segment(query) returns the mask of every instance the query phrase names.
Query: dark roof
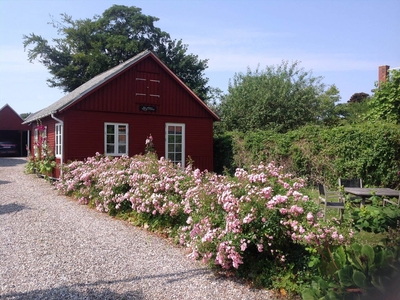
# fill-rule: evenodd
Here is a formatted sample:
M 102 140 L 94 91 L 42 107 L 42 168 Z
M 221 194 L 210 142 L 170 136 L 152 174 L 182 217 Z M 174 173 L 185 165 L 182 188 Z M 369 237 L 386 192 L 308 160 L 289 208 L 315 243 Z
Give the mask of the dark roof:
M 145 50 L 128 60 L 96 76 L 80 86 L 71 92 L 49 106 L 43 109 L 28 116 L 22 124 L 32 123 L 31 122 L 48 116 L 64 109 L 71 105 L 96 88 L 115 76 L 143 58 L 149 55 L 151 55 L 174 77 L 185 86 L 191 94 L 203 105 L 216 120 L 219 120 L 219 117 L 205 105 L 205 103 L 186 86 L 162 61 L 149 50 Z

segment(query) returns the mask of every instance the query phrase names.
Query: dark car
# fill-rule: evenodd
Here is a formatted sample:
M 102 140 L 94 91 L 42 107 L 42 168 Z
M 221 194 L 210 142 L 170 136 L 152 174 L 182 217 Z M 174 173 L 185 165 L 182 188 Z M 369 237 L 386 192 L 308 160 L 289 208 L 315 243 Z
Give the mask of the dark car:
M 0 156 L 15 156 L 17 153 L 17 145 L 14 143 L 10 141 L 0 141 Z

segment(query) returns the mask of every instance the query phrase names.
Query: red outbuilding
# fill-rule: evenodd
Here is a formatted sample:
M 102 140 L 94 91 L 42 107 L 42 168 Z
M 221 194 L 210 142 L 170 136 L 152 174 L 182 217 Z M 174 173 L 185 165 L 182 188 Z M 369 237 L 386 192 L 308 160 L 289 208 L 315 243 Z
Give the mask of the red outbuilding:
M 0 156 L 27 156 L 26 143 L 27 145 L 27 137 L 28 125 L 22 124 L 23 120 L 7 103 L 0 109 Z
M 151 134 L 157 156 L 165 157 L 184 166 L 189 158 L 194 162 L 194 166 L 201 169 L 213 170 L 213 122 L 219 120 L 218 116 L 193 92 L 151 51 L 145 51 L 123 63 L 93 78 L 48 107 L 30 115 L 24 122 L 30 129 L 30 148 L 33 155 L 39 156 L 38 141 L 45 141 L 55 156 L 58 165 L 77 160 L 81 160 L 99 153 L 111 156 L 133 155 L 144 153 L 146 140 Z M 59 168 L 52 176 L 59 177 Z

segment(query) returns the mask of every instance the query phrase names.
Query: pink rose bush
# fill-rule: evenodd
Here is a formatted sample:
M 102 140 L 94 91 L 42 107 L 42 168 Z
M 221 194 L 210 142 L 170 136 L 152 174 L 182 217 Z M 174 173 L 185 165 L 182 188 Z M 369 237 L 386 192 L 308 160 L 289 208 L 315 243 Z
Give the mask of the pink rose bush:
M 181 244 L 192 249 L 192 257 L 210 260 L 211 264 L 220 265 L 223 269 L 237 268 L 244 262 L 244 258 L 248 255 L 253 255 L 252 249 L 258 252 L 266 252 L 266 257 L 284 262 L 286 257 L 290 256 L 290 248 L 293 242 L 310 246 L 321 247 L 325 245 L 336 245 L 344 243 L 351 237 L 351 232 L 340 233 L 339 224 L 322 224 L 318 205 L 307 196 L 302 194 L 301 190 L 305 184 L 304 180 L 294 177 L 290 174 L 284 174 L 281 168 L 272 163 L 267 165 L 262 164 L 252 168 L 249 172 L 242 169 L 237 169 L 234 178 L 207 173 L 203 173 L 203 180 L 199 180 L 198 184 L 188 189 L 182 200 L 190 217 L 190 223 L 182 228 L 180 239 Z M 213 256 L 208 255 L 213 252 Z
M 180 202 L 181 185 L 185 183 L 185 173 L 162 158 L 157 161 L 154 156 L 138 156 L 134 159 L 124 156 L 114 159 L 97 154 L 95 157 L 89 158 L 84 162 L 74 162 L 67 166 L 64 171 L 62 180 L 56 183 L 56 187 L 64 194 L 78 196 L 77 198 L 90 202 L 101 212 L 110 212 L 110 209 L 115 210 L 119 210 L 121 206 L 129 206 L 131 210 L 139 214 L 162 215 L 167 215 L 172 218 L 177 215 L 182 211 L 182 206 Z
M 158 229 L 160 225 L 183 246 L 190 249 L 190 257 L 226 269 L 238 269 L 256 256 L 283 264 L 296 259 L 291 251 L 295 244 L 318 248 L 327 245 L 338 245 L 348 242 L 351 238 L 352 232 L 341 228 L 339 221 L 328 223 L 322 222 L 318 205 L 308 196 L 301 193 L 305 185 L 304 180 L 283 172 L 283 168 L 271 163 L 252 167 L 248 170 L 237 169 L 233 177 L 224 176 L 192 168 L 190 165 L 184 169 L 163 158 L 158 159 L 153 155 L 113 158 L 97 155 L 82 162 L 73 162 L 65 167 L 62 178 L 55 184 L 61 193 L 76 197 L 81 203 L 94 205 L 99 211 L 115 214 L 119 211 L 125 211 L 135 223 L 141 225 L 148 224 L 150 228 Z

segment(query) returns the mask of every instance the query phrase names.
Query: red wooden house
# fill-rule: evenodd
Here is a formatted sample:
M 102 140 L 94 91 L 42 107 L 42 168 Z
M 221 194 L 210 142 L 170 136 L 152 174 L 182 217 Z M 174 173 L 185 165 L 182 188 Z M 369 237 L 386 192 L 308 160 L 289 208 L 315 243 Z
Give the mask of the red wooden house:
M 189 156 L 197 168 L 213 170 L 213 122 L 219 120 L 218 116 L 212 111 L 155 55 L 150 51 L 145 51 L 123 63 L 93 78 L 48 107 L 29 116 L 23 123 L 30 125 L 30 148 L 33 153 L 37 152 L 35 145 L 38 140 L 45 137 L 49 146 L 55 154 L 57 163 L 61 164 L 94 156 L 97 152 L 111 156 L 132 155 L 144 153 L 146 139 L 151 133 L 156 153 L 177 163 L 185 164 Z M 58 168 L 54 176 L 59 177 Z
M 23 124 L 22 125 L 23 119 L 7 104 L 0 109 L 0 156 L 25 156 L 26 158 L 27 153 L 26 148 L 27 140 L 27 136 L 28 126 Z

